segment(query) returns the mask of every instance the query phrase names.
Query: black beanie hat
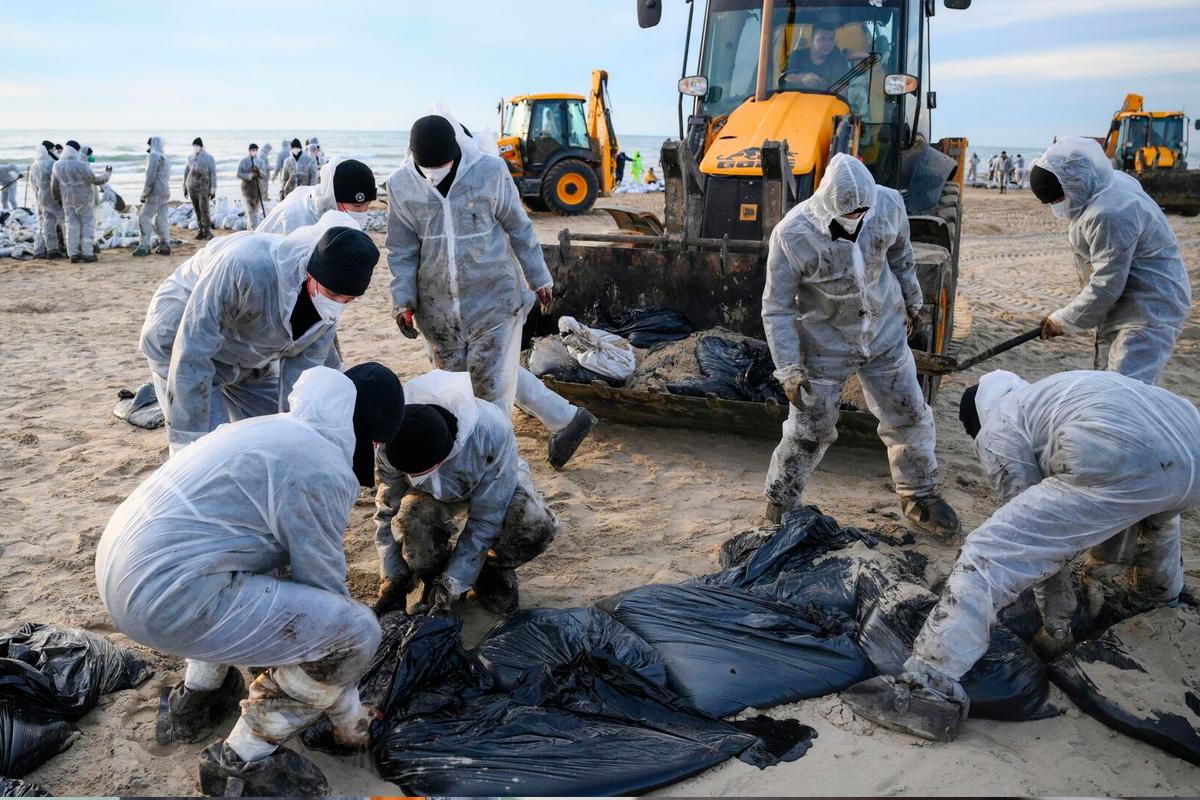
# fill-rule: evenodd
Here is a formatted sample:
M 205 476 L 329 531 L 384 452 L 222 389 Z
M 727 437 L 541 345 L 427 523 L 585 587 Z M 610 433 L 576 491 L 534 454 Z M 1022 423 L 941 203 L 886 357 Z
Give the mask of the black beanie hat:
M 54 144 L 48 140 L 43 140 L 40 144 L 44 147 L 49 151 L 54 149 Z
M 1065 193 L 1058 179 L 1053 172 L 1035 164 L 1030 173 L 1029 178 L 1031 191 L 1044 205 L 1057 202 L 1065 198 Z
M 421 167 L 437 167 L 456 160 L 461 154 L 453 126 L 446 118 L 439 115 L 431 115 L 418 119 L 413 125 L 410 132 L 410 148 L 417 165 Z
M 373 173 L 369 167 L 360 161 L 350 159 L 341 162 L 336 166 L 333 179 L 335 202 L 344 203 L 361 203 L 375 200 L 377 196 Z
M 358 297 L 364 294 L 369 286 L 373 270 L 379 258 L 379 250 L 368 235 L 354 228 L 338 226 L 328 229 L 318 242 L 308 262 L 307 272 L 323 286 L 334 293 Z
M 344 374 L 355 384 L 356 393 L 353 423 L 355 438 L 355 448 L 353 458 L 353 470 L 361 486 L 374 486 L 374 442 L 391 442 L 396 436 L 406 415 L 403 387 L 397 376 L 389 369 L 375 362 L 369 362 L 349 368 Z
M 259 148 L 257 144 L 256 143 L 252 143 L 248 145 L 248 150 L 258 150 Z
M 967 388 L 960 399 L 959 410 L 959 418 L 965 429 L 972 438 L 976 438 L 981 428 L 981 423 L 975 401 L 979 386 L 975 384 Z
M 81 145 L 77 141 L 73 140 L 68 140 L 66 144 L 68 147 L 72 147 L 77 150 L 81 150 Z
M 426 404 L 413 404 L 407 407 L 403 422 L 396 436 L 384 446 L 389 462 L 400 471 L 414 475 L 426 472 L 444 461 L 452 451 L 457 433 L 457 419 L 447 410 L 438 405 Z
M 296 148 L 301 148 L 302 146 L 298 138 L 293 138 L 289 147 L 293 149 Z
M 203 142 L 201 137 L 196 137 L 191 144 L 194 146 L 199 146 L 203 147 Z

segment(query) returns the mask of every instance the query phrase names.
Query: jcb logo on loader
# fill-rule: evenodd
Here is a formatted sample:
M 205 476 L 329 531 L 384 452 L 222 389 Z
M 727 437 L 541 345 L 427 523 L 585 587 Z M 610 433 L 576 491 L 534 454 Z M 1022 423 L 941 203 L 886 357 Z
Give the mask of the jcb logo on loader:
M 746 169 L 761 168 L 761 147 L 749 147 L 731 154 L 717 155 L 716 160 L 717 169 Z M 795 164 L 795 155 L 789 152 L 788 156 L 789 168 L 793 168 Z
M 758 204 L 750 203 L 745 203 L 740 205 L 739 214 L 739 221 L 746 222 L 752 222 L 757 220 L 758 216 Z

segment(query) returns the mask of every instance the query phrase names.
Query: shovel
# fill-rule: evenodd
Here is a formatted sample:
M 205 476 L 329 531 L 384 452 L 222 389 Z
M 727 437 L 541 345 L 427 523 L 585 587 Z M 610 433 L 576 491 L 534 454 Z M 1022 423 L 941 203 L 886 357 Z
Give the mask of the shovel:
M 1042 329 L 1040 324 L 1034 328 L 968 357 L 960 361 L 952 357 L 921 351 L 913 351 L 918 373 L 933 375 L 944 375 L 964 371 L 1001 353 L 1005 352 L 1040 336 Z

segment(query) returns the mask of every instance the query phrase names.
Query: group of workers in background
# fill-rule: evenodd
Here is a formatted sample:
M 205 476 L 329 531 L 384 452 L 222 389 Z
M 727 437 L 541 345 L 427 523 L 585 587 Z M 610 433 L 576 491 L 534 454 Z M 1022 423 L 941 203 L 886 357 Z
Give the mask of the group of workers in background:
M 344 308 L 367 291 L 381 252 L 361 227 L 378 191 L 369 166 L 350 159 L 326 163 L 293 140 L 276 172 L 293 191 L 250 231 L 216 239 L 181 264 L 153 295 L 139 342 L 167 423 L 170 458 L 117 509 L 96 550 L 99 593 L 117 629 L 144 645 L 187 659 L 186 675 L 169 691 L 163 725 L 178 741 L 199 741 L 242 701 L 239 722 L 199 757 L 202 789 L 218 795 L 236 778 L 250 795 L 319 794 L 328 788 L 318 767 L 282 744 L 325 713 L 340 745 L 363 747 L 376 712 L 361 703 L 356 686 L 381 640 L 376 614 L 349 595 L 342 539 L 360 486 L 377 489 L 375 522 L 381 581 L 374 611 L 448 612 L 469 596 L 499 615 L 519 606 L 516 568 L 544 551 L 561 529 L 517 450 L 510 416 L 515 403 L 549 430 L 547 458 L 556 469 L 565 466 L 597 422 L 519 367 L 521 329 L 535 302 L 551 311 L 554 285 L 532 225 L 503 160 L 483 153 L 461 126 L 444 114 L 415 121 L 407 161 L 386 180 L 391 316 L 403 337 L 422 338 L 433 371 L 406 383 L 377 362 L 342 369 L 334 341 Z M 844 694 L 856 710 L 880 723 L 932 738 L 951 738 L 968 714 L 960 679 L 986 649 L 996 612 L 1032 586 L 1045 624 L 1034 645 L 1049 657 L 1070 646 L 1075 596 L 1070 563 L 1090 548 L 1085 574 L 1098 581 L 1112 573 L 1111 543 L 1125 537 L 1137 598 L 1146 608 L 1176 601 L 1182 586 L 1179 513 L 1200 502 L 1200 411 L 1156 385 L 1191 309 L 1191 291 L 1174 235 L 1161 211 L 1130 177 L 1115 172 L 1094 141 L 1070 138 L 1055 144 L 1033 165 L 1029 185 L 1055 216 L 1070 221 L 1069 239 L 1084 288 L 1072 302 L 1044 317 L 1042 337 L 1096 330 L 1098 371 L 1065 372 L 1031 384 L 1010 373 L 992 372 L 962 394 L 959 415 L 1004 506 L 967 537 L 939 602 L 919 636 L 903 676 L 872 678 Z M 833 440 L 844 384 L 856 375 L 878 424 L 904 517 L 913 527 L 938 538 L 960 533 L 959 518 L 940 491 L 933 415 L 923 396 L 908 338 L 923 306 L 903 200 L 853 157 L 836 155 L 814 195 L 792 209 L 771 235 L 761 315 L 777 373 L 791 407 L 764 486 L 767 519 L 776 523 L 805 502 L 807 484 Z M 185 180 L 193 203 L 213 194 L 211 161 L 198 140 Z M 252 147 L 237 171 L 262 203 L 267 160 Z M 145 203 L 158 200 L 161 163 L 147 172 Z M 262 667 L 247 690 L 237 667 Z M 73 141 L 67 149 L 98 184 Z
M 1025 159 L 1021 153 L 1012 158 L 1006 151 L 1002 151 L 990 157 L 986 165 L 986 180 L 980 178 L 979 171 L 980 159 L 977 153 L 972 153 L 967 162 L 966 185 L 977 185 L 982 183 L 989 188 L 999 188 L 1001 194 L 1006 193 L 1009 186 L 1022 189 L 1026 184 L 1028 176 Z

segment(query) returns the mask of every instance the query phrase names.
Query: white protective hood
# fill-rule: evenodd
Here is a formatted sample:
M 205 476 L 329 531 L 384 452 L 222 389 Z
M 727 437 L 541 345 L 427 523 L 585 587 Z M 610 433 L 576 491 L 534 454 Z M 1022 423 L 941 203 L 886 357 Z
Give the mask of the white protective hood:
M 347 466 L 351 466 L 355 442 L 353 423 L 356 394 L 353 382 L 341 372 L 324 366 L 307 369 L 297 381 L 289 396 L 290 416 L 309 425 L 344 453 Z
M 1029 385 L 1026 381 L 1015 374 L 1004 370 L 995 370 L 983 376 L 979 382 L 975 402 L 981 428 L 984 426 L 999 406 L 1002 400 L 1013 392 Z
M 876 201 L 876 184 L 873 177 L 864 164 L 855 157 L 845 154 L 836 154 L 831 160 L 820 184 L 811 197 L 800 204 L 805 214 L 814 221 L 819 229 L 825 229 L 836 216 L 843 216 L 860 208 L 874 209 Z
M 1033 164 L 1053 173 L 1061 185 L 1066 198 L 1069 218 L 1075 219 L 1089 204 L 1096 195 L 1111 183 L 1115 173 L 1111 163 L 1099 144 L 1094 139 L 1079 137 L 1065 137 L 1051 146 Z

